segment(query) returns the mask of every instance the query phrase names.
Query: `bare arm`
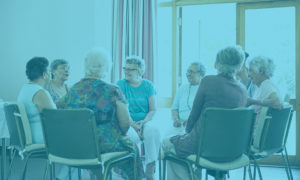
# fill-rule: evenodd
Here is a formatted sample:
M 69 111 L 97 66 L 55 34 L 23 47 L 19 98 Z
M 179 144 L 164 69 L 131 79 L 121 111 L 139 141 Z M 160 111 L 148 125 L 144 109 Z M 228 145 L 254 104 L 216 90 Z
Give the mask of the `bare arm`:
M 153 96 L 150 96 L 148 100 L 149 106 L 149 111 L 146 116 L 142 123 L 144 124 L 152 120 L 154 115 L 155 115 L 156 111 L 156 102 L 155 95 L 151 95 Z
M 119 125 L 124 135 L 125 134 L 126 134 L 129 128 L 130 124 L 130 118 L 127 105 L 124 103 L 120 101 L 116 101 L 117 119 L 118 117 Z
M 44 109 L 46 108 L 49 109 L 56 109 L 55 105 L 52 99 L 47 94 L 44 90 L 39 90 L 34 96 L 33 98 L 33 102 L 38 108 L 40 112 Z
M 280 109 L 284 106 L 283 105 L 280 99 L 276 93 L 274 92 L 272 93 L 268 96 L 268 97 L 263 100 L 257 100 L 250 98 L 248 98 L 247 103 L 248 107 L 250 105 L 257 105 L 270 107 L 278 109 Z

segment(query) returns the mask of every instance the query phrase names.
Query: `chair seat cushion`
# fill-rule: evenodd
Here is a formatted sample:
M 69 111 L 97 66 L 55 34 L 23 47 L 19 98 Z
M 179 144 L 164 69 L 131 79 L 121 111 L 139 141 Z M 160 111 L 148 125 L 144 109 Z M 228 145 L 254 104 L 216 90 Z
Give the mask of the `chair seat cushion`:
M 101 154 L 101 158 L 102 162 L 100 162 L 98 158 L 88 159 L 73 159 L 65 158 L 53 155 L 54 154 L 49 154 L 48 157 L 51 162 L 62 164 L 70 166 L 96 166 L 102 164 L 100 163 L 104 164 L 108 161 L 116 158 L 121 157 L 130 153 L 123 151 L 125 152 L 113 152 Z
M 216 162 L 210 161 L 204 158 L 199 157 L 199 163 L 198 165 L 204 168 L 206 168 L 211 169 L 224 171 L 231 170 L 243 167 L 249 164 L 249 158 L 245 155 L 243 155 L 241 156 L 235 160 L 230 162 L 225 162 L 219 163 L 221 162 Z M 186 158 L 189 160 L 195 162 L 196 160 L 196 155 L 191 155 Z

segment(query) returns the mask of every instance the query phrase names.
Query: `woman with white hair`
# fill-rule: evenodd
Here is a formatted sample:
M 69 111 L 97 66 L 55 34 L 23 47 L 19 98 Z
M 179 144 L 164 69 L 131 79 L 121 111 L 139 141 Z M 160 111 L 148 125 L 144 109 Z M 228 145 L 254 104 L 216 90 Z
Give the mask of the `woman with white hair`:
M 136 153 L 135 145 L 126 136 L 126 134 L 130 125 L 129 119 L 130 119 L 126 101 L 120 89 L 116 86 L 102 80 L 109 71 L 111 60 L 108 54 L 102 49 L 94 49 L 88 53 L 85 59 L 85 77 L 78 82 L 72 87 L 64 98 L 59 102 L 59 107 L 70 108 L 90 108 L 95 114 L 96 123 L 99 130 L 99 143 L 101 146 L 101 153 L 115 152 L 120 151 L 127 151 Z M 128 164 L 124 164 L 120 169 L 124 170 L 130 180 L 133 179 L 133 172 L 132 167 L 128 166 Z M 137 179 L 141 179 L 143 175 L 141 160 L 137 156 L 138 175 Z M 100 170 L 96 172 L 94 172 L 98 179 L 102 179 Z
M 186 157 L 192 154 L 197 154 L 198 142 L 200 134 L 200 127 L 201 116 L 205 109 L 209 107 L 230 108 L 245 107 L 247 102 L 247 93 L 245 87 L 234 78 L 237 72 L 241 67 L 244 60 L 244 53 L 240 46 L 231 46 L 223 49 L 218 52 L 215 63 L 215 67 L 218 71 L 218 75 L 210 75 L 206 76 L 202 79 L 197 92 L 190 115 L 187 122 L 186 129 L 186 134 L 174 136 L 169 139 L 165 139 L 163 143 L 163 150 L 171 152 L 175 151 L 177 156 L 182 157 Z M 185 167 L 170 162 L 168 165 L 168 171 L 167 175 L 168 179 L 185 180 L 189 179 L 189 173 Z M 214 175 L 215 171 L 209 171 L 210 175 Z M 221 173 L 221 178 L 225 178 L 225 173 Z
M 252 58 L 249 63 L 249 76 L 252 80 L 253 83 L 258 87 L 253 97 L 248 99 L 248 105 L 253 105 L 253 107 L 256 113 L 259 114 L 262 107 L 262 106 L 266 106 L 279 109 L 282 108 L 283 104 L 282 98 L 280 97 L 280 93 L 277 87 L 272 81 L 271 79 L 274 73 L 275 66 L 272 59 L 269 58 L 264 56 L 257 56 L 253 58 Z
M 146 171 L 145 172 L 146 177 L 148 180 L 152 180 L 154 175 L 155 167 L 155 162 L 158 158 L 160 143 L 160 135 L 158 129 L 155 128 L 152 123 L 153 121 L 153 117 L 156 111 L 155 96 L 156 92 L 151 81 L 141 78 L 145 71 L 145 64 L 144 60 L 136 56 L 132 56 L 125 59 L 125 67 L 123 68 L 125 75 L 125 79 L 119 80 L 117 84 L 125 95 L 127 100 L 129 104 L 129 111 L 132 119 L 131 124 L 134 130 L 128 135 L 133 139 L 139 139 L 137 138 L 133 138 L 137 133 L 144 142 Z

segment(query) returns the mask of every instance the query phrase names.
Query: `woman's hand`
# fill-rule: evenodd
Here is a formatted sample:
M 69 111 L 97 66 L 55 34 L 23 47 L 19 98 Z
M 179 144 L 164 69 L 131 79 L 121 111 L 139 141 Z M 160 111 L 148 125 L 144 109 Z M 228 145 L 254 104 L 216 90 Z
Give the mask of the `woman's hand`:
M 178 120 L 174 120 L 173 125 L 175 127 L 181 127 L 181 122 L 177 119 Z
M 131 125 L 133 128 L 137 133 L 141 140 L 145 139 L 144 138 L 142 130 L 143 132 L 143 125 L 141 123 L 137 122 L 138 123 L 134 123 Z

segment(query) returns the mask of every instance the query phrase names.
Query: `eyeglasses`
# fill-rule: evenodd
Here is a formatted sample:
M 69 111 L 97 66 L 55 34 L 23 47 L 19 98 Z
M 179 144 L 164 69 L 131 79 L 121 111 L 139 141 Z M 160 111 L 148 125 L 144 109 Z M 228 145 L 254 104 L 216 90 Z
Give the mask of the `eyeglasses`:
M 195 71 L 189 70 L 185 73 L 188 74 L 193 74 L 201 72 L 199 71 Z
M 123 67 L 123 70 L 128 72 L 132 72 L 138 70 L 138 69 L 129 68 Z
M 66 65 L 64 66 L 60 66 L 56 69 L 60 70 L 69 71 L 70 70 L 70 66 Z

